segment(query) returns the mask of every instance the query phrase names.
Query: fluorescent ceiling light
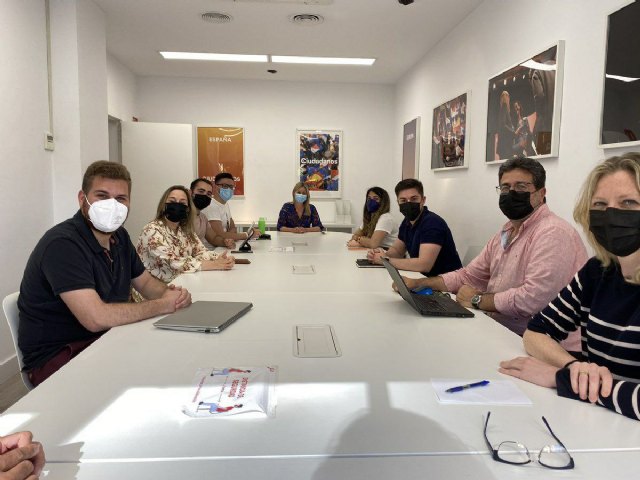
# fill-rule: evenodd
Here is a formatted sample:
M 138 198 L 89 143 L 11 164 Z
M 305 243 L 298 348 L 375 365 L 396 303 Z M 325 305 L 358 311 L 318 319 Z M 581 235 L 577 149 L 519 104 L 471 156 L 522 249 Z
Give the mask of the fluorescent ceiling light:
M 636 78 L 621 76 L 616 75 L 606 74 L 606 78 L 618 80 L 625 82 L 631 82 L 635 81 L 640 80 L 640 78 Z
M 159 52 L 166 60 L 193 60 L 216 61 L 239 62 L 260 62 L 265 63 L 269 61 L 267 55 L 253 55 L 231 54 L 206 53 L 188 52 Z
M 556 65 L 554 64 L 545 64 L 531 60 L 527 60 L 527 61 L 521 64 L 520 65 L 524 67 L 537 70 L 550 71 L 556 70 Z
M 273 63 L 285 63 L 308 64 L 337 65 L 360 65 L 371 66 L 375 61 L 375 59 L 365 58 L 343 58 L 321 57 L 291 56 L 284 56 L 272 55 L 271 59 Z

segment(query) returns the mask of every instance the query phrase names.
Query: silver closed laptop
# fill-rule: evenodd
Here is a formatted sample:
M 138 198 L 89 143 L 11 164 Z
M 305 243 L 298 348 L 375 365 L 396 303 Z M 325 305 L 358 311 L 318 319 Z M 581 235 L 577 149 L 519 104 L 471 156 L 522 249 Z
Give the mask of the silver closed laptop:
M 196 301 L 186 308 L 177 311 L 155 322 L 153 325 L 159 328 L 172 330 L 189 331 L 209 333 L 218 333 L 249 311 L 253 305 L 249 302 L 204 301 Z

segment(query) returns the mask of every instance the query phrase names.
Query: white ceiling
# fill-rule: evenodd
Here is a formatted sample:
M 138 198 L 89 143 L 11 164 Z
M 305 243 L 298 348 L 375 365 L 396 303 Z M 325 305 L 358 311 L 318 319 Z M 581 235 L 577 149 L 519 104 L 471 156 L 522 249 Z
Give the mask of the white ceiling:
M 294 81 L 327 81 L 393 84 L 449 32 L 480 4 L 483 0 L 417 0 L 409 6 L 400 5 L 397 0 L 94 0 L 107 14 L 107 50 L 137 75 L 203 77 L 234 79 L 272 79 Z M 158 51 L 188 51 L 220 53 L 303 55 L 331 57 L 372 57 L 377 59 L 373 67 L 353 66 L 328 66 L 163 60 Z M 324 22 L 317 25 L 295 25 L 288 19 L 293 14 L 317 14 L 324 17 Z M 211 11 L 224 13 L 233 17 L 233 22 L 226 24 L 207 23 L 200 18 L 202 13 Z M 268 74 L 267 69 L 277 69 L 277 74 Z

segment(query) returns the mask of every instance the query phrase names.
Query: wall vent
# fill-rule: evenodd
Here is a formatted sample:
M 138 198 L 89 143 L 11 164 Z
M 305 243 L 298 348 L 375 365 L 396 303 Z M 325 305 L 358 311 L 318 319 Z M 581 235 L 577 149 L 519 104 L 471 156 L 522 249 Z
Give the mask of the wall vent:
M 314 14 L 296 14 L 298 15 L 293 15 L 289 17 L 290 21 L 295 24 L 300 25 L 316 25 L 320 24 L 324 22 L 324 18 L 320 15 Z
M 222 24 L 229 23 L 232 21 L 233 17 L 227 14 L 216 12 L 206 12 L 201 15 L 202 20 L 209 23 Z

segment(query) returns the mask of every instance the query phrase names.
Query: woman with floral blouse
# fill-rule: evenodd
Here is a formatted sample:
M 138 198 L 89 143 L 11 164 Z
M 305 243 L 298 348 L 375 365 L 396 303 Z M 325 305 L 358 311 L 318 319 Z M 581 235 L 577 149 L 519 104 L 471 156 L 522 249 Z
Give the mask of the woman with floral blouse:
M 292 193 L 292 202 L 288 202 L 283 205 L 280 212 L 277 227 L 278 231 L 295 233 L 318 232 L 324 229 L 317 211 L 314 205 L 310 204 L 310 195 L 307 187 L 304 183 L 300 182 L 294 186 Z
M 180 274 L 194 272 L 201 270 L 228 270 L 234 267 L 234 258 L 225 254 L 219 255 L 206 249 L 194 231 L 194 222 L 196 211 L 187 189 L 182 186 L 172 186 L 165 191 L 159 202 L 155 219 L 146 225 L 143 229 L 137 244 L 136 250 L 146 268 L 153 276 L 166 283 L 170 282 Z

